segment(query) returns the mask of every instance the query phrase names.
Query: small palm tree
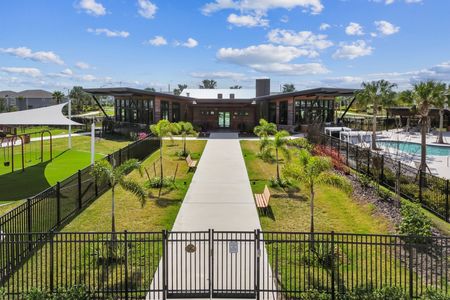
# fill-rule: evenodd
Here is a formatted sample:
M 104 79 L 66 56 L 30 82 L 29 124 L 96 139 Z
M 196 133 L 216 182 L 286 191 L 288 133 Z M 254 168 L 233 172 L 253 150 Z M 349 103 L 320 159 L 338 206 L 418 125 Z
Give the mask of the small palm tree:
M 202 80 L 202 84 L 200 85 L 199 86 L 200 89 L 215 89 L 217 87 L 217 83 L 216 81 L 211 79 L 212 80 L 204 79 L 206 80 Z
M 268 137 L 269 135 L 273 135 L 277 132 L 277 128 L 276 124 L 272 123 L 270 123 L 264 119 L 260 119 L 259 124 L 260 125 L 256 126 L 255 125 L 254 132 L 257 136 L 261 138 Z
M 262 151 L 270 151 L 275 150 L 276 172 L 276 179 L 278 183 L 281 183 L 280 169 L 279 166 L 280 161 L 279 156 L 279 152 L 283 152 L 284 158 L 288 161 L 290 161 L 290 153 L 288 147 L 288 141 L 289 141 L 288 137 L 290 136 L 288 132 L 284 130 L 275 133 L 273 140 L 271 140 L 267 137 L 263 137 L 261 140 L 260 149 Z
M 395 95 L 393 90 L 397 85 L 384 80 L 378 80 L 380 81 L 364 82 L 362 84 L 362 90 L 356 93 L 357 101 L 362 105 L 366 105 L 373 104 L 372 129 L 372 139 L 371 148 L 375 150 L 377 149 L 376 143 L 377 117 L 379 109 L 393 103 Z
M 428 81 L 414 84 L 412 94 L 415 102 L 417 106 L 417 112 L 420 118 L 421 130 L 421 159 L 420 170 L 425 173 L 427 168 L 426 157 L 426 137 L 428 125 L 429 113 L 430 108 L 434 105 L 435 107 L 439 103 L 444 101 L 443 98 L 446 98 L 446 87 L 444 83 L 437 82 L 432 80 Z
M 153 134 L 159 138 L 160 142 L 160 183 L 162 187 L 163 179 L 163 139 L 166 137 L 172 137 L 174 133 L 178 131 L 178 129 L 175 123 L 171 123 L 170 121 L 163 119 L 156 124 L 150 125 L 150 129 Z
M 60 104 L 64 98 L 66 96 L 62 93 L 64 92 L 58 91 L 56 91 L 52 93 L 52 98 L 57 102 L 55 103 Z
M 193 125 L 191 124 L 193 123 L 180 121 L 180 122 L 177 123 L 178 129 L 178 133 L 182 135 L 183 141 L 183 156 L 187 156 L 188 154 L 186 147 L 186 137 L 189 135 L 193 135 L 198 133 L 195 131 Z
M 145 191 L 141 185 L 134 181 L 125 177 L 130 172 L 137 169 L 142 176 L 141 166 L 138 160 L 132 159 L 124 162 L 124 163 L 117 167 L 110 163 L 106 160 L 102 160 L 95 163 L 92 172 L 99 182 L 108 182 L 111 187 L 112 197 L 111 208 L 112 228 L 112 232 L 115 233 L 115 189 L 118 184 L 125 190 L 133 194 L 138 198 L 140 202 L 142 207 L 146 204 L 146 195 Z
M 295 92 L 296 90 L 295 85 L 291 83 L 287 84 L 284 84 L 282 88 L 282 92 L 284 93 L 288 93 Z

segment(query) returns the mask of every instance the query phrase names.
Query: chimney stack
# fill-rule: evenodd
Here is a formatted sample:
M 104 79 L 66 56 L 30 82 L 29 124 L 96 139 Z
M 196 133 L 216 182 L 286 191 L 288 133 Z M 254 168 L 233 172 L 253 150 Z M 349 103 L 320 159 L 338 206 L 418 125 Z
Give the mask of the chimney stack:
M 270 95 L 270 79 L 256 79 L 256 97 L 266 96 Z

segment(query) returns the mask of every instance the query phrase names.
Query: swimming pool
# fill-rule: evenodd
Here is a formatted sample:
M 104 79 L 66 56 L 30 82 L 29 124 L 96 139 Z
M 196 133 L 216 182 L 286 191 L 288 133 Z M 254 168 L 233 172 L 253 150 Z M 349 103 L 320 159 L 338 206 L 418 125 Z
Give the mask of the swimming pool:
M 407 153 L 420 155 L 421 151 L 421 145 L 417 143 L 408 142 L 394 141 L 377 141 L 377 146 L 386 147 L 392 150 L 397 150 L 402 151 Z M 427 155 L 440 156 L 450 156 L 450 146 L 443 146 L 427 145 Z

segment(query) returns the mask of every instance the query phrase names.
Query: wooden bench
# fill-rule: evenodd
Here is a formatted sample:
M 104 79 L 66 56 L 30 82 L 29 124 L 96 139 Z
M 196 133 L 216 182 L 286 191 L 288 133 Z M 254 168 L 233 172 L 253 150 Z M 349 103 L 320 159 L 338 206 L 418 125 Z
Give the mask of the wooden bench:
M 192 160 L 191 155 L 190 157 L 190 153 L 186 158 L 186 162 L 189 168 L 189 170 L 191 169 L 195 169 L 197 165 L 198 161 Z
M 264 190 L 262 194 L 254 194 L 255 200 L 256 205 L 258 209 L 260 209 L 266 216 L 268 211 L 269 202 L 271 195 L 269 188 L 268 188 L 266 184 Z

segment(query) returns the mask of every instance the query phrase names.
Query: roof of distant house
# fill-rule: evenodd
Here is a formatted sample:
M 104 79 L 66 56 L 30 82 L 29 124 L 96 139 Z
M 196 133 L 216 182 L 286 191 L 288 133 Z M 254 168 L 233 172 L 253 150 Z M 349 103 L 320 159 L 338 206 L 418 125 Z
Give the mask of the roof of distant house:
M 254 89 L 184 89 L 180 96 L 190 97 L 198 99 L 250 99 L 255 98 L 256 90 Z M 234 98 L 231 96 L 229 95 L 234 95 Z M 221 95 L 221 98 L 218 96 Z
M 18 92 L 10 91 L 0 91 L 0 97 L 8 97 L 15 98 L 19 97 L 30 98 L 44 98 L 49 99 L 47 98 L 52 98 L 52 93 L 44 90 L 41 90 L 37 89 L 39 90 L 26 90 Z

